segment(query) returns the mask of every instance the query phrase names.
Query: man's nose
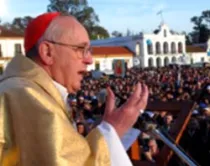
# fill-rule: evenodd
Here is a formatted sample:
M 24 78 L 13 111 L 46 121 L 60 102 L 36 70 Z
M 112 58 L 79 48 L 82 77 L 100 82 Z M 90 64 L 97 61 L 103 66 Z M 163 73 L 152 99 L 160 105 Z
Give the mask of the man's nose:
M 88 65 L 91 65 L 93 62 L 93 58 L 91 54 L 88 55 L 88 56 L 83 59 L 83 62 Z

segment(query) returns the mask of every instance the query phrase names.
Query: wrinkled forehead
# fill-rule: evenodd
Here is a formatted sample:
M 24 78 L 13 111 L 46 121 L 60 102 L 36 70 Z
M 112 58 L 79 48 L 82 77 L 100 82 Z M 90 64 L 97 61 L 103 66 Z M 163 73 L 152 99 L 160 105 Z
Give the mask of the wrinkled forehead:
M 90 42 L 89 37 L 87 31 L 77 20 L 72 20 L 70 17 L 66 23 L 65 28 L 66 34 L 64 36 L 64 40 L 68 40 L 66 41 L 71 44 L 82 45 L 90 45 Z
M 75 44 L 90 45 L 90 42 L 88 34 L 85 28 L 81 26 L 79 27 L 75 30 L 74 37 L 73 41 L 77 43 Z

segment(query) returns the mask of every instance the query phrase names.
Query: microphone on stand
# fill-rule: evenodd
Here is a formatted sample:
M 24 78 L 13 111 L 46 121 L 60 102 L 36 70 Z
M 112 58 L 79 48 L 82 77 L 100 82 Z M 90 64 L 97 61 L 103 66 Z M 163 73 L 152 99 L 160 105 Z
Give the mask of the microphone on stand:
M 180 157 L 181 160 L 190 166 L 198 166 L 198 165 L 190 156 L 186 155 L 186 154 L 182 148 L 174 142 L 174 140 L 166 133 L 163 134 L 157 127 L 157 126 L 158 125 L 153 122 L 147 122 L 143 120 L 144 119 L 140 117 L 138 120 L 139 125 L 139 129 L 144 132 L 145 132 L 156 139 L 158 139 L 160 140 L 170 148 L 176 155 Z

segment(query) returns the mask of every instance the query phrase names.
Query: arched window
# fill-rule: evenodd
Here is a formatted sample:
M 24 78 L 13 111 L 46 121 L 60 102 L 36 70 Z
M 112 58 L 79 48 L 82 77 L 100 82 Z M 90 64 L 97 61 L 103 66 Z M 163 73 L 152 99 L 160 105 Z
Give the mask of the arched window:
M 161 49 L 160 42 L 156 42 L 156 54 L 160 54 L 161 53 Z
M 177 61 L 176 57 L 172 57 L 172 63 L 176 63 Z
M 154 65 L 153 60 L 153 58 L 149 58 L 148 62 L 148 66 L 151 67 L 155 66 Z
M 168 57 L 165 57 L 164 60 L 164 66 L 168 66 L 169 62 L 169 61 Z
M 160 67 L 162 66 L 161 58 L 159 56 L 156 60 L 156 64 L 158 64 L 155 66 Z
M 183 53 L 183 46 L 181 42 L 179 42 L 178 45 L 178 53 Z
M 171 45 L 171 53 L 174 54 L 176 53 L 176 47 L 175 42 L 172 42 Z
M 147 45 L 147 50 L 149 55 L 153 54 L 153 47 L 152 43 L 148 44 Z
M 164 42 L 163 46 L 164 54 L 167 54 L 168 52 L 168 43 L 166 42 Z

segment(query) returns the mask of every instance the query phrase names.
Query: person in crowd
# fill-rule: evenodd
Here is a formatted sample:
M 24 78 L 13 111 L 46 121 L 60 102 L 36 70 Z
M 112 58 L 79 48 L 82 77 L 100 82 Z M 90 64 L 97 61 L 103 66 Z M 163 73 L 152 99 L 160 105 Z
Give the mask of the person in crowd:
M 78 133 L 85 137 L 86 137 L 88 132 L 86 126 L 85 128 L 85 124 L 81 122 L 78 122 L 77 125 L 77 129 Z

